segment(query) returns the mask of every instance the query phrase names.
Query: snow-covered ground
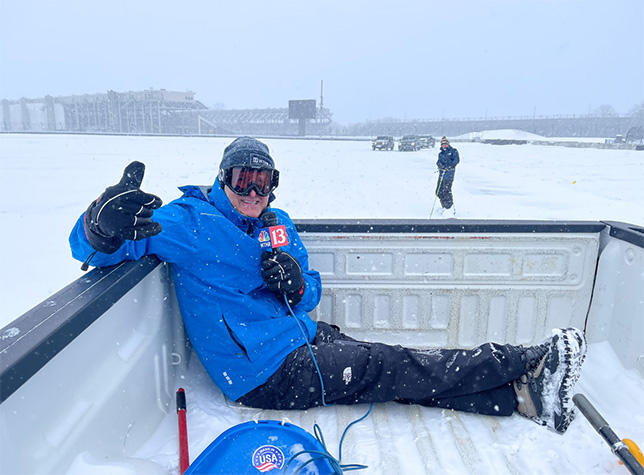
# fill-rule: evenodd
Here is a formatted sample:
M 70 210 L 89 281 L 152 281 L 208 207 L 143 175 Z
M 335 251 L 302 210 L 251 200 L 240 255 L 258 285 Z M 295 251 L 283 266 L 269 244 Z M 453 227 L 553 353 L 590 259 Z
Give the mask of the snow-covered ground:
M 614 140 L 614 138 L 580 137 L 573 138 L 563 137 L 546 137 L 528 132 L 517 130 L 501 129 L 499 130 L 489 130 L 477 132 L 471 132 L 455 137 L 456 140 L 494 140 L 498 139 L 513 140 L 539 141 L 548 142 L 572 142 L 595 143 L 604 143 L 608 140 Z
M 136 158 L 148 165 L 142 189 L 159 195 L 167 202 L 179 196 L 179 184 L 212 184 L 227 138 L 141 137 L 0 134 L 0 253 L 3 272 L 0 284 L 3 306 L 0 323 L 2 327 L 82 274 L 79 263 L 71 259 L 66 237 L 78 216 L 106 187 L 118 181 L 125 165 Z M 462 157 L 453 186 L 458 219 L 519 219 L 612 220 L 644 225 L 644 152 L 528 145 L 500 146 L 454 142 Z M 434 201 L 436 149 L 413 152 L 373 152 L 368 141 L 286 140 L 266 139 L 282 175 L 275 205 L 287 210 L 293 218 L 429 218 Z M 576 464 L 560 473 L 626 473 L 594 430 L 581 416 L 562 438 L 519 417 L 499 419 L 500 436 L 492 445 L 500 456 L 522 454 L 541 468 L 540 460 L 554 460 L 563 453 Z M 591 399 L 620 436 L 629 437 L 644 446 L 644 381 L 638 373 L 621 369 L 609 345 L 592 344 L 578 389 Z M 193 458 L 224 430 L 253 416 L 226 407 L 220 392 L 198 371 L 184 384 L 189 396 L 190 449 Z M 177 472 L 176 415 L 170 414 L 140 454 Z M 350 462 L 372 465 L 366 473 L 382 473 L 378 465 L 376 440 L 356 438 Z M 451 416 L 436 409 L 422 409 L 441 432 Z M 475 434 L 479 415 L 458 416 Z M 525 133 L 510 131 L 493 138 L 534 139 Z M 407 473 L 413 473 L 418 454 L 409 453 Z M 331 451 L 335 452 L 338 437 L 324 433 Z M 481 441 L 489 439 L 489 433 L 480 430 Z M 401 450 L 403 438 L 389 450 Z M 305 416 L 297 414 L 292 419 L 297 425 Z M 493 460 L 486 466 L 500 469 Z
M 126 164 L 136 159 L 148 165 L 142 189 L 160 195 L 166 203 L 179 196 L 178 186 L 186 184 L 210 184 L 214 180 L 223 149 L 232 140 L 227 138 L 151 137 L 112 137 L 108 136 L 0 134 L 0 259 L 3 270 L 0 283 L 3 300 L 0 325 L 4 326 L 82 274 L 77 263 L 71 259 L 66 239 L 75 220 L 106 187 L 118 181 Z M 495 146 L 476 143 L 454 143 L 461 156 L 453 189 L 458 219 L 527 219 L 614 220 L 644 225 L 644 154 L 639 151 L 524 145 Z M 285 140 L 267 139 L 282 175 L 275 205 L 286 209 L 293 218 L 428 218 L 434 203 L 436 148 L 416 152 L 372 151 L 369 143 L 362 141 Z M 531 134 L 518 131 L 504 131 L 504 138 L 530 138 Z

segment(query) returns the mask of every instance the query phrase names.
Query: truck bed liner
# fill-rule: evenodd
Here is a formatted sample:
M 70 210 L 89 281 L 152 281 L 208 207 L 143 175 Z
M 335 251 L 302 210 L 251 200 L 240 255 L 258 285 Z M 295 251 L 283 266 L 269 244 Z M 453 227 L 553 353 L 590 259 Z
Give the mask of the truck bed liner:
M 365 464 L 369 468 L 355 473 L 372 474 L 496 474 L 502 475 L 535 474 L 587 474 L 612 472 L 619 473 L 616 460 L 609 448 L 579 412 L 565 435 L 550 431 L 518 415 L 500 418 L 418 406 L 387 403 L 374 405 L 370 414 L 348 430 L 342 446 L 342 463 Z M 219 435 L 234 425 L 253 420 L 275 420 L 293 423 L 313 434 L 314 423 L 320 426 L 328 451 L 337 458 L 340 439 L 348 425 L 366 414 L 371 405 L 332 406 L 300 411 L 277 411 L 246 408 L 227 400 L 203 373 L 199 361 L 191 359 L 189 372 L 181 376 L 188 399 L 188 427 L 192 461 Z M 576 390 L 589 397 L 622 437 L 632 437 L 641 441 L 644 436 L 644 417 L 639 409 L 644 393 L 644 380 L 634 371 L 624 369 L 608 343 L 589 344 L 588 357 Z M 176 415 L 170 414 L 158 430 L 136 456 L 153 459 L 162 465 L 171 465 L 175 456 L 158 456 L 164 447 L 173 447 L 177 440 L 167 439 L 167 425 L 176 423 Z M 618 381 L 624 395 L 616 408 L 610 392 L 600 390 Z
M 542 341 L 552 327 L 574 325 L 584 329 L 590 345 L 587 361 L 576 389 L 586 395 L 620 436 L 644 442 L 644 377 L 644 230 L 639 226 L 608 222 L 442 221 L 315 220 L 296 223 L 316 269 L 320 270 L 325 288 L 322 301 L 311 317 L 339 324 L 346 333 L 354 337 L 418 347 L 471 347 L 488 340 L 526 345 Z M 190 450 L 193 459 L 224 431 L 237 424 L 255 419 L 289 420 L 311 433 L 316 422 L 321 427 L 329 450 L 334 456 L 344 428 L 367 412 L 368 406 L 328 407 L 302 411 L 265 411 L 243 408 L 227 400 L 203 370 L 186 341 L 169 266 L 152 257 L 91 271 L 6 327 L 0 333 L 0 473 L 116 473 L 175 474 L 178 464 L 174 391 L 182 385 L 187 391 Z M 375 405 L 371 415 L 350 429 L 343 445 L 342 462 L 367 464 L 369 474 L 475 473 L 514 474 L 570 473 L 597 474 L 621 470 L 606 444 L 580 415 L 562 437 L 519 416 L 498 418 L 390 403 Z

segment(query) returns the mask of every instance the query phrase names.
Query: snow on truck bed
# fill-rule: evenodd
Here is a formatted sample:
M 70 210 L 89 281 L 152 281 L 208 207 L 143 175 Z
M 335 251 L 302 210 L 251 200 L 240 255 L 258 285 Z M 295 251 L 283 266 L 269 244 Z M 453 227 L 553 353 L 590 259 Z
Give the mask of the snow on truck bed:
M 495 417 L 476 415 L 435 408 L 388 403 L 375 405 L 369 417 L 349 428 L 342 447 L 342 464 L 366 464 L 368 468 L 354 473 L 373 474 L 623 474 L 628 473 L 580 412 L 564 436 L 552 432 L 518 415 L 510 417 Z M 369 405 L 323 407 L 304 411 L 274 411 L 245 408 L 228 401 L 210 380 L 193 354 L 188 372 L 177 379 L 177 386 L 185 387 L 188 404 L 188 433 L 191 462 L 222 433 L 235 425 L 252 420 L 286 420 L 312 433 L 314 423 L 320 426 L 329 452 L 337 458 L 339 441 L 345 428 L 368 411 Z M 575 392 L 584 393 L 621 438 L 629 438 L 644 447 L 644 379 L 635 370 L 624 370 L 608 342 L 590 343 L 586 362 Z M 178 473 L 178 440 L 176 414 L 171 410 L 156 432 L 140 450 L 137 456 L 154 461 L 174 473 Z

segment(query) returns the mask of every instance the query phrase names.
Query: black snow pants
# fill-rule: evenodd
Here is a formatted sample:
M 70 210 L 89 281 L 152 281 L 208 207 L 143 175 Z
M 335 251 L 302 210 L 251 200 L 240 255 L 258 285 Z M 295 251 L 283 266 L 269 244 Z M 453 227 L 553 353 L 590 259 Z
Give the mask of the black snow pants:
M 350 404 L 394 401 L 407 404 L 417 404 L 491 415 L 507 416 L 512 414 L 517 405 L 512 383 L 525 372 L 520 350 L 515 346 L 487 343 L 471 350 L 449 349 L 420 350 L 382 344 L 357 341 L 341 333 L 338 329 L 324 322 L 318 322 L 316 337 L 311 346 L 322 375 L 326 404 Z M 237 400 L 246 406 L 277 410 L 304 409 L 322 405 L 322 392 L 319 377 L 308 348 L 306 344 L 290 353 L 284 362 L 267 382 Z
M 439 198 L 442 208 L 446 209 L 450 209 L 453 205 L 453 199 L 452 190 L 453 180 L 449 179 L 445 179 L 441 180 L 439 175 L 439 178 L 435 195 Z

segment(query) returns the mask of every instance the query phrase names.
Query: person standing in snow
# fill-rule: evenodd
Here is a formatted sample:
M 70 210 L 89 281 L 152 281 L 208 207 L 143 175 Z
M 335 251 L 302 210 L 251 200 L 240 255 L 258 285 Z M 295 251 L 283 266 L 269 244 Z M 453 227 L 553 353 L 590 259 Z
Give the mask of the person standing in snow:
M 438 155 L 437 165 L 439 174 L 435 195 L 439 198 L 443 210 L 452 210 L 448 213 L 455 215 L 455 208 L 453 208 L 453 200 L 452 189 L 455 173 L 455 169 L 460 161 L 458 150 L 452 147 L 448 139 L 444 135 L 441 140 L 441 149 Z
M 308 315 L 319 303 L 323 289 L 319 273 L 309 267 L 309 257 L 287 212 L 271 206 L 280 177 L 267 145 L 251 137 L 240 137 L 225 148 L 213 187 L 182 186 L 183 196 L 162 207 L 161 199 L 140 189 L 145 167 L 140 161 L 128 164 L 119 183 L 110 187 L 80 216 L 69 238 L 73 256 L 78 260 L 98 266 L 107 266 L 153 254 L 171 265 L 180 310 L 192 345 L 208 374 L 227 397 L 246 406 L 267 409 L 305 409 L 326 404 L 355 404 L 393 401 L 507 417 L 516 412 L 563 434 L 573 418 L 572 391 L 586 353 L 584 334 L 576 329 L 558 329 L 542 344 L 530 347 L 487 343 L 472 349 L 417 349 L 356 340 L 342 333 L 337 326 L 313 321 Z M 266 249 L 267 226 L 274 226 L 275 216 L 289 238 L 279 252 Z

